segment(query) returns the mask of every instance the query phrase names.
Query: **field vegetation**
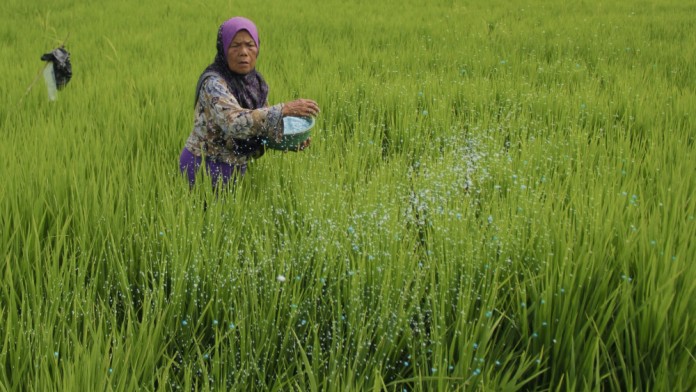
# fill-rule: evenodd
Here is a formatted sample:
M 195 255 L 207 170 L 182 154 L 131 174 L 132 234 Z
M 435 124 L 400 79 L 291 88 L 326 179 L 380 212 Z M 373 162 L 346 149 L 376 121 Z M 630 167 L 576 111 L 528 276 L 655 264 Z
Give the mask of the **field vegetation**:
M 383 0 L 146 2 L 140 1 L 5 0 L 0 28 L 0 157 L 0 275 L 0 390 L 262 390 L 331 391 L 360 390 L 413 391 L 454 390 L 696 390 L 696 226 L 694 124 L 696 94 L 696 5 L 681 1 L 547 1 Z M 255 20 L 262 36 L 258 66 L 271 86 L 271 104 L 306 96 L 321 105 L 310 150 L 300 153 L 271 151 L 255 162 L 233 190 L 216 195 L 204 185 L 191 190 L 178 171 L 178 156 L 192 126 L 194 87 L 199 74 L 214 57 L 217 25 L 235 14 Z M 73 63 L 74 78 L 52 103 L 40 78 L 32 85 L 42 66 L 40 56 L 65 42 Z

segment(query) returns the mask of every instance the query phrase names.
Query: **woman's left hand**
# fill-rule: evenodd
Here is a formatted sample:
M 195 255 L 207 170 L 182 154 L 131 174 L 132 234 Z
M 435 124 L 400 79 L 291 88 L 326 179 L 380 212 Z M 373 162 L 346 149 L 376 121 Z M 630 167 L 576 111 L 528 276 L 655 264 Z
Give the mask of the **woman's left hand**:
M 300 152 L 308 148 L 311 143 L 311 137 L 304 141 L 295 149 L 289 149 L 283 151 L 285 152 L 289 152 L 287 151 L 296 152 Z
M 311 142 L 311 137 L 301 143 L 298 148 L 298 151 L 302 151 L 310 146 Z

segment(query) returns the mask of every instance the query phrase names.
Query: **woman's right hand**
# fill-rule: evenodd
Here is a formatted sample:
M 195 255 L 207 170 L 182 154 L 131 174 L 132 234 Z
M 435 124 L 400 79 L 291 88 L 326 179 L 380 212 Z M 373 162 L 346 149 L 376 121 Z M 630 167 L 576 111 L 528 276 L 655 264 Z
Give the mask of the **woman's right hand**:
M 285 118 L 287 116 L 308 117 L 315 117 L 320 111 L 318 104 L 314 100 L 308 99 L 299 99 L 284 103 L 282 110 L 282 114 Z

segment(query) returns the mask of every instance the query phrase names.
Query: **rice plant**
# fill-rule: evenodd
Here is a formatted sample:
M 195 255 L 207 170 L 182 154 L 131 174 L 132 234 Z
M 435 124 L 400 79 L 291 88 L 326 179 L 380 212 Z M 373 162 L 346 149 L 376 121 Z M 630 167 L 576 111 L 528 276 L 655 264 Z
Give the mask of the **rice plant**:
M 670 0 L 647 4 L 626 1 L 561 3 L 538 1 L 340 1 L 160 3 L 125 1 L 90 4 L 64 0 L 8 1 L 0 34 L 0 126 L 3 135 L 0 198 L 0 254 L 4 277 L 0 292 L 0 390 L 386 390 L 692 390 L 696 388 L 696 271 L 690 266 L 695 255 L 694 109 L 696 102 L 694 5 Z M 268 151 L 233 188 L 221 193 L 201 185 L 191 190 L 177 171 L 178 156 L 192 125 L 194 87 L 201 70 L 213 59 L 217 25 L 235 14 L 255 20 L 262 36 L 258 66 L 271 87 L 271 103 L 309 96 L 321 104 L 311 148 L 301 153 Z M 40 55 L 62 44 L 71 52 L 74 77 L 50 102 L 42 80 Z

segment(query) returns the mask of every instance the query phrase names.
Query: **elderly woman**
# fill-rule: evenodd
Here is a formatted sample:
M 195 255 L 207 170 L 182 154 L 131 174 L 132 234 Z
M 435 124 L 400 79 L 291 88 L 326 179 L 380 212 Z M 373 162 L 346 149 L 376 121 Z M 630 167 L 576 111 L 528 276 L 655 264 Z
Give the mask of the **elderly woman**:
M 180 170 L 187 175 L 190 185 L 194 185 L 197 172 L 205 159 L 205 165 L 214 185 L 224 184 L 245 173 L 248 161 L 264 154 L 263 139 L 280 140 L 283 134 L 283 116 L 315 116 L 320 112 L 317 103 L 309 99 L 301 99 L 269 106 L 267 100 L 269 88 L 262 76 L 255 68 L 259 49 L 259 39 L 257 29 L 253 22 L 243 17 L 233 17 L 220 26 L 217 37 L 217 53 L 213 63 L 208 66 L 199 78 L 196 89 L 195 116 L 193 129 L 180 156 Z M 301 151 L 309 145 L 309 140 L 299 146 Z

